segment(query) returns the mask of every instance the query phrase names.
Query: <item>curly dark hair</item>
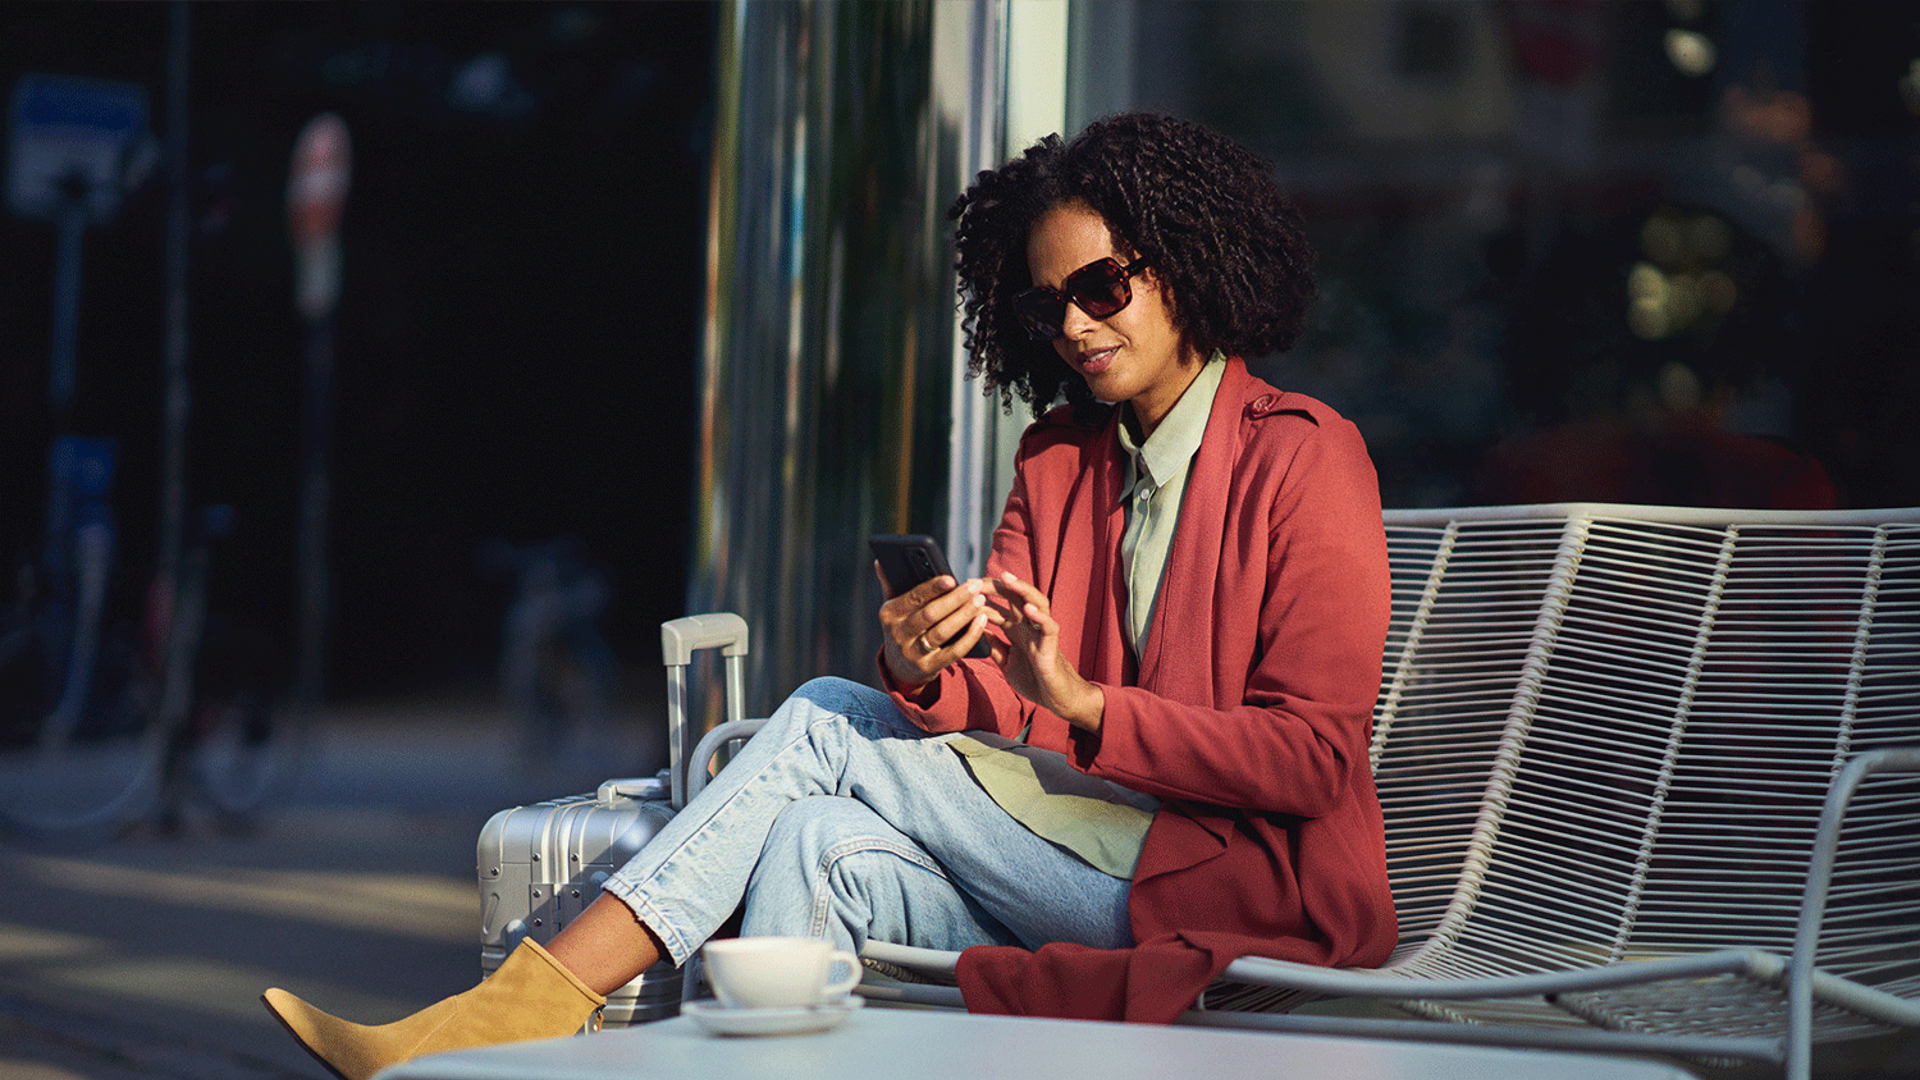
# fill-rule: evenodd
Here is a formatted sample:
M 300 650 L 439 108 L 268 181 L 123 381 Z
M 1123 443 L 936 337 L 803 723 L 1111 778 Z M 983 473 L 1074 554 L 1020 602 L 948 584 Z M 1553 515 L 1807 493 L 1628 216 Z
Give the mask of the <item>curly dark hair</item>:
M 1097 121 L 1070 142 L 1049 135 L 997 170 L 982 172 L 948 211 L 955 224 L 958 281 L 970 374 L 981 377 L 1009 410 L 1016 395 L 1039 417 L 1062 395 L 1082 413 L 1095 404 L 1085 382 L 1060 359 L 1049 342 L 1030 340 L 1012 308 L 1011 296 L 1031 285 L 1026 248 L 1029 231 L 1049 209 L 1079 202 L 1103 216 L 1119 245 L 1149 259 L 1150 270 L 1169 293 L 1175 328 L 1200 352 L 1254 356 L 1287 350 L 1297 341 L 1316 291 L 1313 251 L 1305 238 L 1298 211 L 1280 187 L 1272 163 L 1217 132 L 1188 121 L 1151 113 L 1128 113 Z

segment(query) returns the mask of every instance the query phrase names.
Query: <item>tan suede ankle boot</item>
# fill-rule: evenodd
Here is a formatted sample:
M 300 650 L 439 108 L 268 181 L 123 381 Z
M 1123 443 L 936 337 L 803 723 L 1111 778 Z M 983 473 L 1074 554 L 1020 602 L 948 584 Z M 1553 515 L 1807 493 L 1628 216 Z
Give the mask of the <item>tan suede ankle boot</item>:
M 404 1019 L 386 1025 L 366 1026 L 338 1019 L 277 988 L 267 990 L 261 999 L 271 1013 L 318 1061 L 344 1080 L 367 1080 L 381 1069 L 425 1055 L 478 1046 L 562 1036 L 575 1032 L 606 1002 L 532 940 L 523 941 L 493 974 L 469 991 L 450 997 Z

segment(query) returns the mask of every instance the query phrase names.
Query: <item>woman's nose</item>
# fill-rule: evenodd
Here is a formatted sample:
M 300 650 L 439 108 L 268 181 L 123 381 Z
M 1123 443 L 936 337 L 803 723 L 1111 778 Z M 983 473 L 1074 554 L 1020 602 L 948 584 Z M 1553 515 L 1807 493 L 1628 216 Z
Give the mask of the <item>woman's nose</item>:
M 1098 327 L 1099 321 L 1086 313 L 1077 303 L 1070 301 L 1066 303 L 1062 323 L 1063 335 L 1068 338 L 1084 337 Z

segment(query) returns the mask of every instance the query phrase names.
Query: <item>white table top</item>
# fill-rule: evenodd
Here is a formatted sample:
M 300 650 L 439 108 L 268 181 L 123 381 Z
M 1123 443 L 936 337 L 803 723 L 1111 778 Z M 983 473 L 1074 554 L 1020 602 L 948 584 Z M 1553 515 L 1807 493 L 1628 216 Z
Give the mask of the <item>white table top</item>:
M 865 1008 L 831 1031 L 788 1036 L 726 1037 L 712 1035 L 685 1017 L 593 1035 L 485 1048 L 423 1058 L 382 1072 L 376 1080 L 876 1080 L 910 1074 L 916 1080 L 1055 1080 L 1166 1080 L 1177 1077 L 1234 1080 L 1271 1076 L 1351 1080 L 1690 1080 L 1689 1072 L 1650 1060 L 1557 1052 L 1295 1034 L 971 1015 L 955 1011 Z

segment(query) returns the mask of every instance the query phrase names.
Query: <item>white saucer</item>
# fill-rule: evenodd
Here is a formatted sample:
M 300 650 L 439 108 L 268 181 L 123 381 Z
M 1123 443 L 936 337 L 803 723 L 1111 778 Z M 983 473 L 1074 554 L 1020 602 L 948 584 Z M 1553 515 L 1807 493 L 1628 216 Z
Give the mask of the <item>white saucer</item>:
M 816 1005 L 784 1008 L 732 1008 L 713 1000 L 700 1000 L 682 1003 L 680 1012 L 713 1034 L 747 1036 L 801 1034 L 828 1030 L 842 1024 L 850 1014 L 864 1006 L 864 999 L 852 994 Z

